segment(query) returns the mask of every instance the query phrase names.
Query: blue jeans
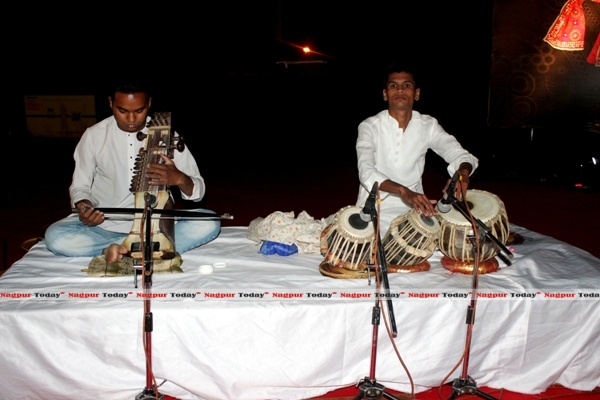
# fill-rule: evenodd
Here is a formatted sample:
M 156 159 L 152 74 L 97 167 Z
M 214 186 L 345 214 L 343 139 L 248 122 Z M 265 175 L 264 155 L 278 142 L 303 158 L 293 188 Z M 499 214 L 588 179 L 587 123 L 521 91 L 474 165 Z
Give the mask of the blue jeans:
M 109 231 L 97 226 L 88 226 L 83 224 L 76 215 L 71 215 L 51 225 L 45 232 L 45 240 L 46 246 L 53 254 L 71 257 L 77 257 L 96 256 L 102 254 L 103 249 L 114 243 L 121 244 L 128 234 Z M 220 220 L 180 220 L 175 223 L 175 237 L 176 251 L 182 253 L 214 240 L 220 232 Z M 211 210 L 198 209 L 186 211 L 206 212 L 213 213 Z

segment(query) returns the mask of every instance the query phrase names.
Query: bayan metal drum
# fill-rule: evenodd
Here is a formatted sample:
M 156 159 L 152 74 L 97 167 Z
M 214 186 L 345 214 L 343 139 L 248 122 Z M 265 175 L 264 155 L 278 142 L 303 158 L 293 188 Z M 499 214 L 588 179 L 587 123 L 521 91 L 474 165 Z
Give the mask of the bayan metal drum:
M 473 246 L 469 238 L 473 235 L 472 224 L 461 213 L 453 208 L 448 213 L 438 214 L 441 226 L 438 247 L 445 256 L 441 261 L 442 265 L 451 272 L 472 273 L 474 266 Z M 485 224 L 501 244 L 506 244 L 509 233 L 509 225 L 505 208 L 503 202 L 494 194 L 479 190 L 468 190 L 466 196 L 466 202 L 473 216 Z M 478 272 L 482 274 L 497 271 L 499 265 L 495 257 L 500 251 L 491 240 L 487 239 L 480 244 L 479 265 Z
M 356 218 L 362 209 L 355 206 L 347 206 L 338 211 L 335 215 L 333 222 L 324 229 L 321 235 L 321 243 L 320 245 L 321 253 L 325 258 L 325 262 L 330 265 L 336 267 L 340 267 L 349 270 L 365 270 L 367 266 L 372 260 L 374 237 L 374 231 L 372 222 L 365 223 L 363 227 L 356 227 L 356 224 L 352 223 L 352 219 Z
M 429 270 L 430 266 L 426 260 L 432 255 L 436 248 L 440 227 L 437 219 L 418 214 L 414 210 L 410 210 L 409 212 L 394 219 L 391 224 L 383 240 L 384 250 L 389 272 L 416 272 Z

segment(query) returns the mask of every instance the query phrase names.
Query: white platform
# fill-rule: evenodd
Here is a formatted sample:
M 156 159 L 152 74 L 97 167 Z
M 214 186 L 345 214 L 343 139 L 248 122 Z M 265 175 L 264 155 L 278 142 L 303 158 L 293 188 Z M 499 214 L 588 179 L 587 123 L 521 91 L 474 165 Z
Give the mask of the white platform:
M 352 385 L 369 374 L 374 286 L 368 286 L 366 280 L 343 280 L 322 276 L 317 269 L 323 258 L 317 255 L 267 256 L 258 253 L 259 247 L 246 238 L 246 227 L 225 228 L 214 242 L 184 254 L 183 275 L 154 275 L 153 293 L 168 296 L 151 301 L 154 316 L 153 347 L 154 374 L 159 383 L 167 379 L 160 392 L 184 399 L 300 399 L 322 394 L 337 388 Z M 48 253 L 42 241 L 0 278 L 0 397 L 8 399 L 132 399 L 145 387 L 146 375 L 142 344 L 143 303 L 131 277 L 89 278 L 80 270 L 86 267 L 90 258 L 61 258 Z M 510 229 L 533 239 L 515 247 L 514 265 L 480 277 L 480 293 L 508 297 L 478 300 L 469 372 L 479 385 L 537 394 L 555 382 L 576 390 L 591 390 L 600 384 L 600 260 L 581 250 L 554 239 L 514 226 Z M 446 272 L 439 262 L 441 254 L 435 252 L 428 272 L 389 275 L 391 292 L 400 297 L 392 301 L 399 332 L 395 342 L 416 385 L 416 392 L 437 386 L 462 355 L 466 335 L 465 315 L 470 299 L 471 276 Z M 407 374 L 401 367 L 382 324 L 379 337 L 377 380 L 392 390 L 411 391 Z M 198 274 L 198 265 L 226 261 L 228 266 L 209 275 Z M 98 298 L 81 299 L 68 294 L 98 294 Z M 372 299 L 358 299 L 342 295 L 370 294 Z M 60 293 L 60 298 L 35 297 L 35 293 L 46 295 Z M 106 297 L 102 294 L 128 294 L 128 298 Z M 193 298 L 175 297 L 171 294 L 197 295 Z M 442 294 L 460 294 L 467 297 L 446 297 Z M 547 295 L 575 295 L 558 299 Z M 460 376 L 460 367 L 450 378 Z M 249 294 L 263 294 L 262 300 Z

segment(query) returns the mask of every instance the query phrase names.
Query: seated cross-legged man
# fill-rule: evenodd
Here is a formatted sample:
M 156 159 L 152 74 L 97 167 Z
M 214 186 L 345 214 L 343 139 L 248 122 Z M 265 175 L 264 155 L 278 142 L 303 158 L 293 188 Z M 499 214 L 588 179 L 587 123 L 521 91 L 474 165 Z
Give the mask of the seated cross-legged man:
M 152 99 L 145 79 L 135 79 L 117 83 L 108 99 L 113 115 L 87 129 L 78 144 L 74 154 L 75 168 L 70 189 L 71 205 L 79 211 L 53 224 L 45 232 L 46 247 L 55 254 L 72 257 L 106 255 L 108 262 L 120 260 L 127 251 L 121 244 L 131 231 L 132 222 L 108 219 L 97 208 L 134 208 L 134 195 L 130 190 L 137 155 L 145 143 L 136 138 L 138 132 L 147 133 L 148 114 Z M 200 201 L 205 193 L 205 184 L 194 158 L 187 147 L 181 152 L 175 151 L 172 159 L 161 155 L 163 163 L 148 164 L 146 176 L 149 186 L 178 187 L 184 200 Z M 219 220 L 181 220 L 175 224 L 174 235 L 177 252 L 182 253 L 211 241 L 217 237 L 220 231 Z

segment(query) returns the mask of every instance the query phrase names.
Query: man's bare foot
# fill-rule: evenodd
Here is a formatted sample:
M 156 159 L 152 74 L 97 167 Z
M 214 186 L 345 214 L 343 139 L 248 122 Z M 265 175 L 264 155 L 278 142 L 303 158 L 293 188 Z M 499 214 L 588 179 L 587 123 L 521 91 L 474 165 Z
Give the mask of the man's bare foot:
M 115 262 L 120 260 L 129 252 L 126 248 L 121 245 L 116 244 L 112 244 L 108 248 L 103 249 L 103 254 L 107 263 L 107 264 Z

